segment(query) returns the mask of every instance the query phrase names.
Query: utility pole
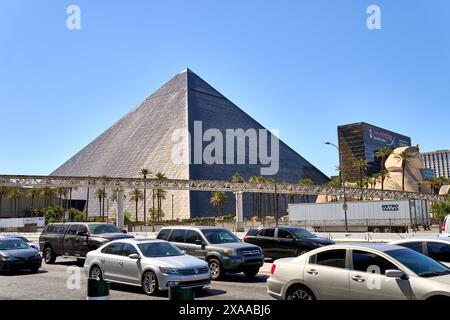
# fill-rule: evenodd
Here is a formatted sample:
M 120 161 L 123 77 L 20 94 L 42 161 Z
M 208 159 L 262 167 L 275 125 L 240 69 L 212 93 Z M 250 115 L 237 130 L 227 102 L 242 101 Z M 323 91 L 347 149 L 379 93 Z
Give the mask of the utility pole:
M 278 201 L 277 186 L 276 175 L 274 175 L 274 185 L 275 207 L 275 225 L 278 226 L 278 218 L 279 220 L 278 213 L 279 215 L 278 208 Z
M 343 191 L 343 196 L 344 200 L 343 205 L 344 214 L 345 222 L 345 232 L 348 232 L 348 225 L 347 212 L 348 208 L 346 196 L 345 176 L 344 171 L 345 171 L 343 165 L 342 155 L 341 151 L 339 147 L 333 143 L 329 142 L 325 142 L 326 145 L 330 145 L 336 148 L 338 152 L 339 156 L 339 164 L 340 162 L 339 168 L 341 180 L 341 184 Z
M 172 222 L 174 219 L 174 196 L 172 193 L 171 198 L 171 204 L 172 218 Z

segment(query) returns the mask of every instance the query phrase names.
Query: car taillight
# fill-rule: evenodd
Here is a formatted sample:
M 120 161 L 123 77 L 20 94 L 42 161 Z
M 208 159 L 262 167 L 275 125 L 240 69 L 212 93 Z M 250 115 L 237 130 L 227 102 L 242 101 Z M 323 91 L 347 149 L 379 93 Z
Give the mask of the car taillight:
M 246 236 L 244 236 L 243 240 L 245 243 L 248 239 L 248 237 Z
M 442 231 L 445 232 L 446 230 L 446 223 L 444 222 L 442 226 Z
M 271 275 L 275 275 L 274 274 L 276 268 L 276 265 L 274 264 L 272 264 L 270 272 Z

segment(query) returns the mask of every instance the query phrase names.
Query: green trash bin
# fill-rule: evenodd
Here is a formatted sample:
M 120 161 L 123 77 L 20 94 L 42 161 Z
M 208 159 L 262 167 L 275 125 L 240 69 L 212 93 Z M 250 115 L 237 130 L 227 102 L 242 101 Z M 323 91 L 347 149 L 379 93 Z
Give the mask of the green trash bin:
M 87 300 L 109 300 L 110 298 L 109 293 L 109 289 L 110 287 L 108 282 L 101 280 L 97 280 L 89 278 L 88 280 L 87 287 Z
M 195 298 L 195 294 L 193 290 L 188 288 L 185 288 L 177 286 L 170 286 L 169 289 L 169 300 L 194 300 Z

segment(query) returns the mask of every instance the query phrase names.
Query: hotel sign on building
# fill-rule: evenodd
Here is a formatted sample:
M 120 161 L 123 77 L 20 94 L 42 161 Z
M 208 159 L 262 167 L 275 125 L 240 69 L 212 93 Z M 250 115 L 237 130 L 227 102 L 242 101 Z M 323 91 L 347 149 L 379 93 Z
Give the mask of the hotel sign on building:
M 347 178 L 351 180 L 356 180 L 359 176 L 359 170 L 353 167 L 353 162 L 357 159 L 363 159 L 367 160 L 369 167 L 367 171 L 368 176 L 381 171 L 381 160 L 375 157 L 375 153 L 382 147 L 388 147 L 393 149 L 398 147 L 411 146 L 411 138 L 385 129 L 362 122 L 340 126 L 338 128 L 339 147 L 342 156 L 343 166 Z

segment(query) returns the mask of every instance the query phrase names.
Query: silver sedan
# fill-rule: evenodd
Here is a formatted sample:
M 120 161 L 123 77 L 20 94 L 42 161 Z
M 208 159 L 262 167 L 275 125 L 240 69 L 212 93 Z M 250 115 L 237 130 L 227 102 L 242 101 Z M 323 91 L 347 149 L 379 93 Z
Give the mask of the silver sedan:
M 402 299 L 415 300 L 450 298 L 450 269 L 426 256 L 408 248 L 393 245 L 368 243 L 369 244 L 342 244 L 329 246 L 314 250 L 296 258 L 281 259 L 274 262 L 271 269 L 271 275 L 267 282 L 268 292 L 271 296 L 278 299 L 297 300 L 326 300 L 358 300 L 398 300 Z
M 207 262 L 186 254 L 170 243 L 162 240 L 148 240 L 124 239 L 110 242 L 94 251 L 90 251 L 87 255 L 84 267 L 88 277 L 113 282 L 137 286 L 141 286 L 144 292 L 149 295 L 153 295 L 159 291 L 168 290 L 170 286 L 179 286 L 187 288 L 200 288 L 210 284 L 210 270 Z

